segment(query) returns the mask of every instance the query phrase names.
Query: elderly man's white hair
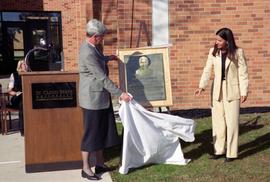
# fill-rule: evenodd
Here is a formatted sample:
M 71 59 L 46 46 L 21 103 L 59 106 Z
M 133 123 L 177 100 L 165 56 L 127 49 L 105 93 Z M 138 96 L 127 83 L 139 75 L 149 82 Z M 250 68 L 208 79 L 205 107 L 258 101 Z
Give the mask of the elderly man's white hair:
M 107 31 L 107 29 L 103 23 L 95 19 L 93 19 L 89 21 L 86 26 L 86 30 L 87 36 L 91 37 L 92 36 L 96 34 L 97 35 L 104 35 Z

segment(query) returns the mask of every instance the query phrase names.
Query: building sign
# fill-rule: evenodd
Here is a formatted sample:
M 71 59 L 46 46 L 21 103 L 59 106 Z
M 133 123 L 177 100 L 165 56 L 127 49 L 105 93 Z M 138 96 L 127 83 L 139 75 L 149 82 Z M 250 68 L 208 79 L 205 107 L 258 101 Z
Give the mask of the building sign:
M 33 109 L 50 108 L 60 108 L 71 107 L 75 107 L 77 106 L 76 95 L 76 82 L 57 82 L 55 83 L 32 83 L 32 105 Z

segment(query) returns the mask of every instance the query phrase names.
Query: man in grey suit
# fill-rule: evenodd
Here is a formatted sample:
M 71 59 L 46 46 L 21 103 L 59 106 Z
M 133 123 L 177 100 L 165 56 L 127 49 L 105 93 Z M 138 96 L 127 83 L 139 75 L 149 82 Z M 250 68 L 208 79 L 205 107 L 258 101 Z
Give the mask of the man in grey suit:
M 126 93 L 122 91 L 109 79 L 107 62 L 111 60 L 119 60 L 116 55 L 104 56 L 103 54 L 96 46 L 102 42 L 107 30 L 105 26 L 100 21 L 93 19 L 87 23 L 86 32 L 87 36 L 86 41 L 83 42 L 80 49 L 79 60 L 79 73 L 80 77 L 79 88 L 79 104 L 83 111 L 84 133 L 82 140 L 81 147 L 83 163 L 82 177 L 91 180 L 97 180 L 101 179 L 97 174 L 111 170 L 104 164 L 103 155 L 103 149 L 116 145 L 120 143 L 117 132 L 110 94 L 113 94 L 128 103 L 132 98 Z M 95 155 L 96 159 L 95 174 L 91 169 L 88 160 L 91 155 Z

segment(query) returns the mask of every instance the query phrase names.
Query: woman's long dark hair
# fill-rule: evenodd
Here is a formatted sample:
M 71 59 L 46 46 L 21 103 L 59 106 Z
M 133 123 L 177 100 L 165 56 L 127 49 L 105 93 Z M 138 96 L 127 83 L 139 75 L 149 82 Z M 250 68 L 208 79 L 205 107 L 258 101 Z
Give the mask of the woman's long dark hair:
M 224 39 L 227 43 L 227 54 L 228 58 L 232 60 L 232 61 L 236 61 L 237 59 L 236 51 L 238 47 L 237 46 L 235 42 L 234 36 L 232 31 L 228 28 L 222 28 L 216 32 L 216 36 L 217 35 Z M 213 49 L 212 55 L 215 56 L 220 52 L 220 50 L 215 43 L 214 47 L 214 51 Z

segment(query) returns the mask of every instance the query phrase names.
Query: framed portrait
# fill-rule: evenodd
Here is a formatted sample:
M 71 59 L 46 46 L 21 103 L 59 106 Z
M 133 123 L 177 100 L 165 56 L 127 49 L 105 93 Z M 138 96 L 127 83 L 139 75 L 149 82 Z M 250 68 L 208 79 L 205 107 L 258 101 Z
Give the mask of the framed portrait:
M 142 105 L 146 107 L 157 107 L 170 106 L 173 104 L 172 99 L 170 73 L 168 47 L 160 47 L 156 48 L 150 47 L 144 48 L 132 48 L 128 49 L 118 50 L 118 54 L 121 61 L 119 68 L 119 72 L 120 88 L 133 95 L 134 99 Z

